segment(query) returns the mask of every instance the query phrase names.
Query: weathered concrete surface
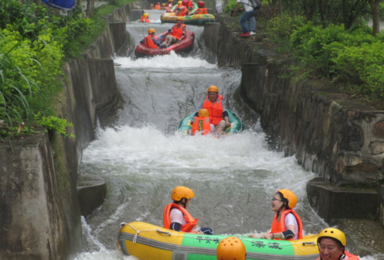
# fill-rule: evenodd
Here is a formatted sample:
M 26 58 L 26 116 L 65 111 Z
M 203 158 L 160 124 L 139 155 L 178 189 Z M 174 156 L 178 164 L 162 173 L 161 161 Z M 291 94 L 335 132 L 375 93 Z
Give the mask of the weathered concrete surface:
M 0 228 L 1 232 L 0 241 L 0 259 L 8 260 L 53 259 L 66 259 L 68 254 L 67 249 L 71 248 L 75 250 L 81 247 L 81 227 L 79 217 L 79 208 L 77 202 L 77 198 L 73 197 L 73 185 L 70 177 L 66 174 L 56 171 L 53 157 L 47 133 L 30 136 L 22 140 L 14 141 L 11 146 L 5 143 L 0 144 L 0 163 L 1 167 L 0 182 Z
M 362 189 L 354 188 L 338 187 L 334 184 L 322 178 L 315 178 L 307 183 L 307 194 L 310 199 L 309 202 L 319 215 L 321 217 L 329 223 L 332 223 L 334 219 L 342 218 L 359 219 L 369 219 L 373 220 L 377 215 L 378 203 L 378 192 L 374 189 Z
M 107 187 L 104 179 L 98 176 L 90 175 L 80 175 L 78 181 L 77 187 L 80 207 L 81 209 L 81 215 L 86 216 L 90 215 L 95 209 L 102 205 L 105 200 L 107 193 Z
M 216 22 L 212 23 L 206 23 L 204 26 L 203 36 L 205 44 L 210 48 L 213 52 L 218 53 L 219 32 L 220 28 L 220 23 Z

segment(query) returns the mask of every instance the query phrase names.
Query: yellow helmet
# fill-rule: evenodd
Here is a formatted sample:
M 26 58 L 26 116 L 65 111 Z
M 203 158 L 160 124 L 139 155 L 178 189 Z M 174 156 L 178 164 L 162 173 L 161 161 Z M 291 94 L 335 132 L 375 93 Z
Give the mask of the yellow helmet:
M 208 88 L 208 92 L 217 92 L 218 94 L 219 91 L 217 86 L 211 86 Z
M 152 4 L 150 4 L 150 6 L 155 6 Z
M 171 198 L 171 199 L 175 201 L 179 201 L 183 198 L 191 199 L 191 198 L 195 197 L 195 195 L 192 189 L 189 188 L 184 186 L 178 186 L 176 187 L 175 187 L 172 193 Z
M 209 111 L 206 109 L 200 109 L 198 113 L 198 117 L 203 117 L 201 118 L 208 117 L 209 117 Z
M 148 30 L 148 34 L 156 33 L 156 30 L 153 28 L 149 28 Z
M 143 16 L 147 18 L 149 17 L 149 14 L 148 13 L 144 13 Z
M 165 6 L 165 3 L 162 3 L 162 6 Z
M 317 242 L 318 243 L 320 242 L 321 238 L 327 237 L 332 238 L 338 241 L 342 244 L 342 246 L 346 247 L 346 237 L 344 233 L 338 229 L 334 228 L 327 228 L 323 230 L 319 233 L 319 234 Z
M 178 5 L 182 5 L 182 1 L 178 1 Z
M 239 238 L 235 237 L 228 237 L 221 240 L 216 250 L 217 260 L 245 260 L 246 258 L 246 249 L 243 243 Z
M 280 192 L 283 196 L 284 198 L 288 200 L 288 207 L 292 209 L 296 206 L 297 202 L 297 197 L 292 191 L 285 189 L 281 189 L 276 192 Z

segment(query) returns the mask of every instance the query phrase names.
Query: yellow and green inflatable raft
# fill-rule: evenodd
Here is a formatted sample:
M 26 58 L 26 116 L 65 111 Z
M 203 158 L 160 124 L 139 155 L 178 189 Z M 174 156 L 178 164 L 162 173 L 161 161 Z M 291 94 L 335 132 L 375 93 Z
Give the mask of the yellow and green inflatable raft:
M 126 255 L 131 255 L 143 260 L 208 260 L 216 260 L 216 249 L 219 243 L 226 235 L 210 235 L 187 233 L 178 232 L 143 222 L 121 223 L 121 229 L 118 235 L 117 245 L 118 249 Z M 309 235 L 300 240 L 293 241 L 260 239 L 244 237 L 239 237 L 243 242 L 247 251 L 247 259 L 268 260 L 314 260 L 320 255 L 316 243 L 317 239 L 317 235 Z

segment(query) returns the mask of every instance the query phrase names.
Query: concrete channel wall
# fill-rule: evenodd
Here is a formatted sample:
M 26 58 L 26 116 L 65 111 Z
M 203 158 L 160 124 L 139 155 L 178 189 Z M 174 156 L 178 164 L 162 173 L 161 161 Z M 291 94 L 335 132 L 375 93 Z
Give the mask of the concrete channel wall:
M 94 138 L 94 131 L 98 123 L 102 126 L 106 125 L 122 99 L 115 82 L 114 66 L 112 58 L 116 52 L 124 52 L 124 44 L 128 41 L 125 25 L 130 14 L 135 9 L 142 9 L 140 2 L 130 4 L 118 9 L 106 18 L 110 23 L 106 30 L 102 34 L 79 59 L 71 60 L 64 65 L 65 78 L 63 82 L 65 89 L 57 98 L 58 105 L 61 109 L 58 115 L 73 123 L 74 127 L 68 129 L 69 134 L 74 134 L 76 138 L 65 138 L 55 133 L 44 133 L 23 137 L 17 140 L 0 144 L 0 228 L 1 232 L 0 241 L 0 260 L 58 260 L 71 259 L 82 247 L 82 230 L 80 216 L 91 213 L 92 209 L 100 205 L 104 200 L 106 192 L 105 183 L 101 180 L 96 180 L 89 176 L 78 176 L 78 168 L 83 151 Z M 96 195 L 88 190 L 89 186 L 98 191 Z M 83 207 L 80 203 L 87 204 Z

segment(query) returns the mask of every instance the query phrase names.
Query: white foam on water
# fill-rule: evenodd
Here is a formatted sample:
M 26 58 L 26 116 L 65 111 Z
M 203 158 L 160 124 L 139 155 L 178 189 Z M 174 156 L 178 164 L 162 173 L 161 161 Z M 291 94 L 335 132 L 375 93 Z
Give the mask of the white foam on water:
M 119 64 L 121 68 L 202 68 L 200 67 L 207 68 L 217 68 L 217 64 L 211 64 L 206 61 L 199 58 L 185 57 L 178 55 L 173 51 L 168 55 L 163 55 L 137 59 L 136 60 L 129 57 L 116 57 L 114 60 L 115 64 Z

